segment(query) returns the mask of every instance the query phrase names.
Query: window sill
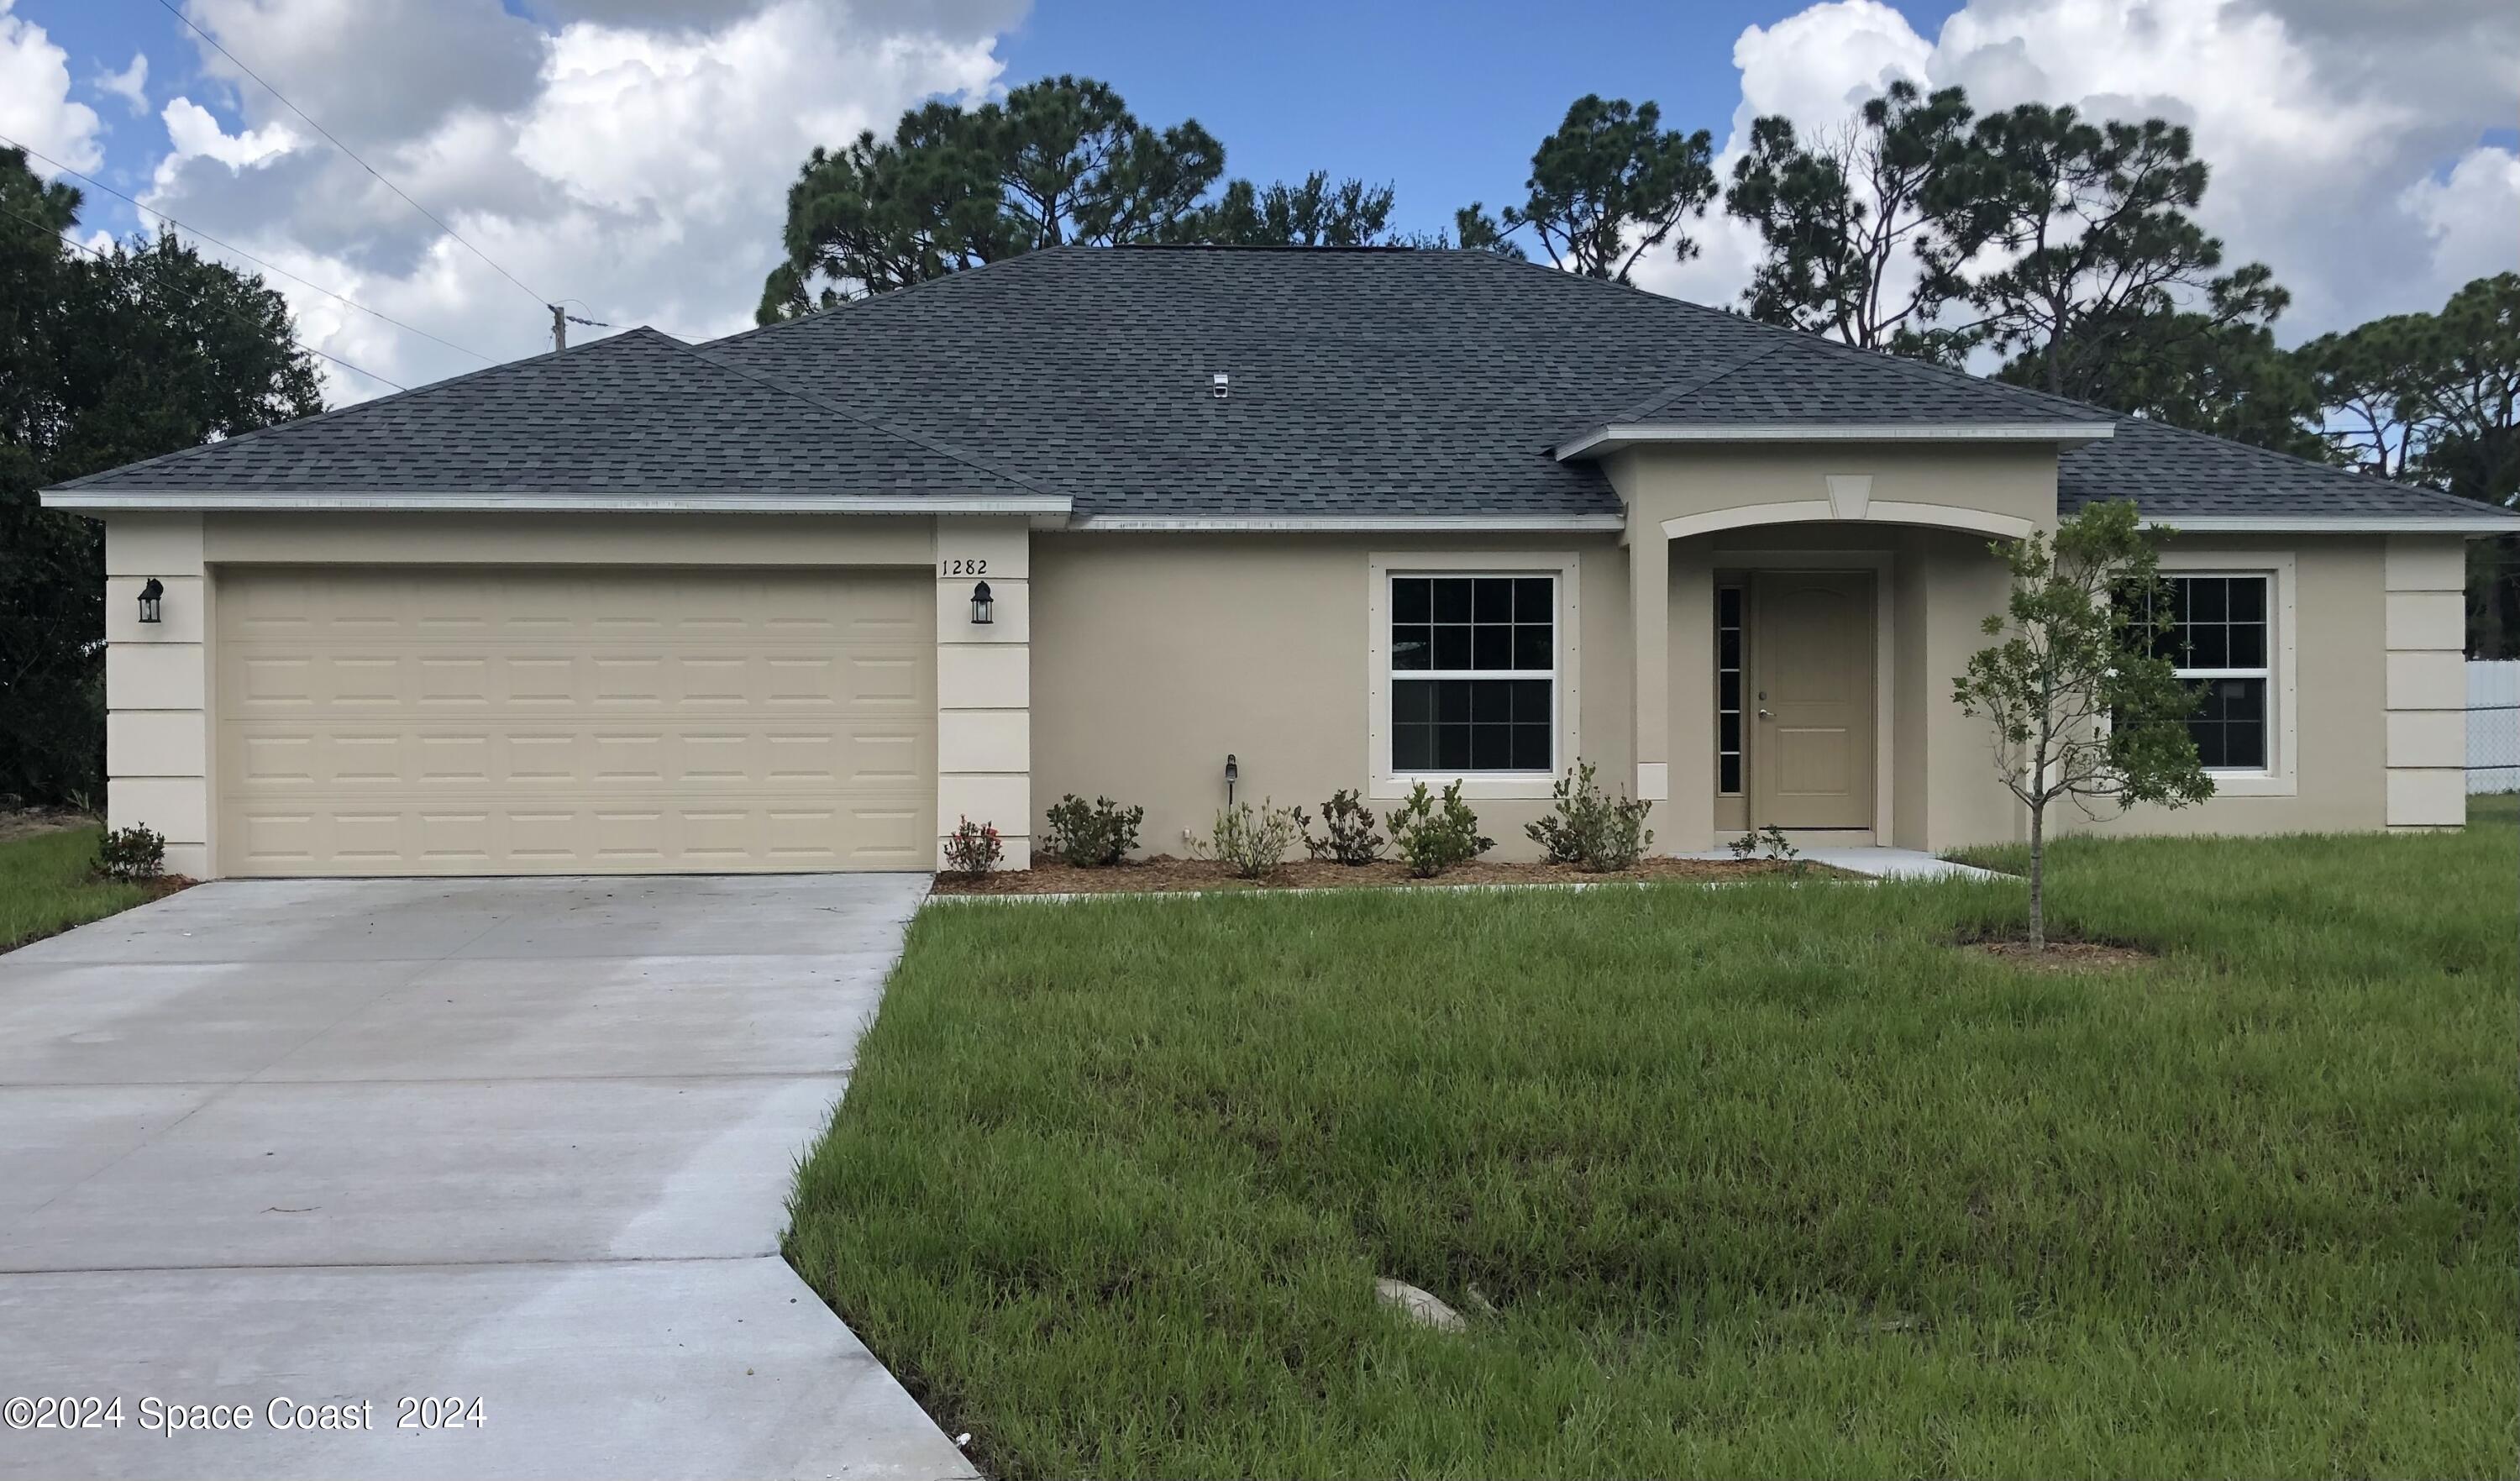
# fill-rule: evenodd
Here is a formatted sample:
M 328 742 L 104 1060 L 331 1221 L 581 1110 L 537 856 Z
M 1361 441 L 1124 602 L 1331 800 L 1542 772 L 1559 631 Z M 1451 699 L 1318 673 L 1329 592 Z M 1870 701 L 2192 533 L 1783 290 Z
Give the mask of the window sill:
M 2217 797 L 2257 797 L 2297 795 L 2298 790 L 2295 779 L 2289 775 L 2265 772 L 2225 772 L 2208 769 L 2206 775 L 2214 782 Z
M 1431 793 L 1438 793 L 1459 780 L 1464 799 L 1491 799 L 1551 798 L 1558 776 L 1553 773 L 1470 774 L 1451 773 L 1438 775 L 1376 776 L 1371 780 L 1367 795 L 1377 800 L 1406 799 L 1415 785 L 1422 782 Z

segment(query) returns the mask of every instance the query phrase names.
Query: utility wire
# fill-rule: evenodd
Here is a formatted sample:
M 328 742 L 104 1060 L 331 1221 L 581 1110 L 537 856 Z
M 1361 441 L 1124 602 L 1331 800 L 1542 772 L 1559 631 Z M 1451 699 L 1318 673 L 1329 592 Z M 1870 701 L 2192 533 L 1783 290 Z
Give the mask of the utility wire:
M 315 131 L 441 230 L 529 295 L 540 306 L 549 308 L 549 301 L 370 164 L 246 64 L 187 15 L 173 0 L 157 0 L 159 5 L 308 124 Z
M 1 133 L 0 143 L 10 144 L 62 172 L 75 177 L 176 228 L 300 285 L 405 331 L 488 363 L 497 363 L 491 358 L 370 307 L 333 290 L 325 288 L 143 203 L 106 184 Z
M 0 206 L 0 215 L 7 215 L 68 247 L 87 252 L 103 260 L 112 260 L 107 252 L 66 235 L 57 228 L 9 207 Z M 304 351 L 398 391 L 408 391 L 408 387 L 325 351 L 292 336 L 290 342 Z M 228 313 L 240 323 L 260 333 L 268 327 L 250 320 L 241 311 L 230 305 L 216 305 Z M 193 295 L 194 307 L 204 306 L 198 292 Z

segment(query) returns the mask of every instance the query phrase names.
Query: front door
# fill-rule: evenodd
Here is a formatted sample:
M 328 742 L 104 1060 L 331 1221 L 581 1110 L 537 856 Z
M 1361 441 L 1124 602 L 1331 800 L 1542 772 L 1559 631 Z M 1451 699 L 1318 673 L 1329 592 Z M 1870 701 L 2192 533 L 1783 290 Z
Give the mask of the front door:
M 1874 578 L 1869 570 L 1764 571 L 1752 575 L 1750 696 L 1750 825 L 1813 830 L 1864 830 L 1874 825 L 1875 671 Z

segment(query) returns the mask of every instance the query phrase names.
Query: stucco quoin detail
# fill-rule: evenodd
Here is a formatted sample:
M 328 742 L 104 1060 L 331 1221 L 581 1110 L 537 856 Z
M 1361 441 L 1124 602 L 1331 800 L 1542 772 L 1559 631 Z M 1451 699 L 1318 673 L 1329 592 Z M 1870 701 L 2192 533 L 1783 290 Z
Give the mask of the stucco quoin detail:
M 2383 557 L 2386 720 L 2386 822 L 2393 830 L 2457 827 L 2465 820 L 2465 565 L 2462 542 L 2456 537 L 2403 535 L 2388 538 Z
M 1028 868 L 1032 843 L 1031 586 L 1031 530 L 1024 518 L 937 518 L 935 532 L 938 738 L 936 791 L 938 861 L 941 866 L 943 840 L 965 820 L 996 827 L 1004 840 L 1004 868 Z M 974 590 L 984 581 L 989 589 L 990 621 L 974 621 Z
M 118 517 L 107 525 L 108 822 L 112 828 L 148 827 L 166 838 L 165 867 L 172 873 L 206 878 L 213 868 L 208 743 L 211 584 L 203 555 L 203 528 L 201 515 L 156 514 Z M 138 622 L 136 594 L 150 578 L 162 584 L 161 621 L 151 625 Z

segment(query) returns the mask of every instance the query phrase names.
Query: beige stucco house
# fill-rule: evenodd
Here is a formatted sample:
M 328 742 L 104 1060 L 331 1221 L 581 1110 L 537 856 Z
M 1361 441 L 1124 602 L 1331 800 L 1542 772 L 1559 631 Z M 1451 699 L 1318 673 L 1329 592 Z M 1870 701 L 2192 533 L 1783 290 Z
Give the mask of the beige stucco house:
M 2462 540 L 2520 526 L 2508 514 L 1748 322 L 1734 315 L 1470 252 L 1060 248 L 704 346 L 644 330 L 78 480 L 43 497 L 107 524 L 111 821 L 161 830 L 174 869 L 204 876 L 926 869 L 959 818 L 996 823 L 1019 861 L 1047 804 L 1067 791 L 1145 804 L 1147 846 L 1173 852 L 1223 804 L 1229 754 L 1244 796 L 1312 803 L 1344 786 L 1381 798 L 1460 777 L 1507 855 L 1577 757 L 1656 804 L 1658 848 L 1701 850 L 1754 824 L 1926 849 L 2017 836 L 2022 823 L 1950 688 L 2005 586 L 1988 542 L 2019 537 L 2092 500 L 2126 497 L 2168 525 L 2215 799 L 2082 827 L 2243 832 L 2445 827 L 2462 820 Z

